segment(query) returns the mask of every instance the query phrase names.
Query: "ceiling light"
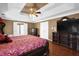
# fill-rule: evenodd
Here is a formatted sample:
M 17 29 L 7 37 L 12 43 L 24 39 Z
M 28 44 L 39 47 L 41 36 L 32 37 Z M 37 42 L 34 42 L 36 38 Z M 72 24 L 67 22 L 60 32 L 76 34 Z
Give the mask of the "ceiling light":
M 32 7 L 31 9 L 30 7 L 30 11 L 33 11 Z
M 67 21 L 67 19 L 63 19 L 62 21 Z

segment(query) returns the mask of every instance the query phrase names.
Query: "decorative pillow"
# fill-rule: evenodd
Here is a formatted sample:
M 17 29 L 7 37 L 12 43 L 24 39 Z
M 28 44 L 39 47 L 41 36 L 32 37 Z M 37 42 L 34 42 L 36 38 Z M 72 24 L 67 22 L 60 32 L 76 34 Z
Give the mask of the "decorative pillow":
M 0 33 L 0 44 L 5 43 L 12 42 L 12 40 L 6 35 L 4 35 Z
M 4 41 L 5 40 L 5 36 L 4 35 L 0 33 L 0 41 Z
M 8 44 L 8 42 L 12 42 L 12 41 L 6 34 L 5 36 L 5 40 Z

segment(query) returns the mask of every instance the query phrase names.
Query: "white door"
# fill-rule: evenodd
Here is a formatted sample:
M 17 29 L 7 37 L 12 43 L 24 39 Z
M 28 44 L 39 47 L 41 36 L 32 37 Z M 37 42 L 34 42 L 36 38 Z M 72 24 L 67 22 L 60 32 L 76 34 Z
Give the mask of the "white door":
M 18 34 L 19 36 L 19 25 L 18 27 L 17 22 L 14 22 L 13 25 L 13 35 L 17 36 Z
M 14 21 L 13 28 L 13 33 L 15 36 L 22 35 L 27 35 L 28 33 L 28 27 L 27 23 L 15 22 Z M 20 23 L 21 23 L 21 24 L 20 25 Z
M 24 23 L 24 35 L 27 35 L 28 33 L 28 24 L 26 23 Z
M 40 37 L 43 38 L 48 39 L 48 22 L 44 22 L 40 23 Z
M 19 29 L 20 35 L 24 35 L 25 33 L 25 32 L 24 28 L 25 30 L 24 25 L 20 25 L 20 29 L 19 27 L 20 31 Z

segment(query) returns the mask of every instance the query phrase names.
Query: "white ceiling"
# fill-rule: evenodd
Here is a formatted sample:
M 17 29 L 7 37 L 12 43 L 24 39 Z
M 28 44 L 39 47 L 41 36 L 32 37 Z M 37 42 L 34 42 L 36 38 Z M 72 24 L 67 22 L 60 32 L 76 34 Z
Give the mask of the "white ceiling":
M 41 14 L 37 17 L 32 18 L 28 16 L 30 15 L 21 13 L 21 11 L 23 8 L 25 4 L 26 3 L 0 3 L 0 17 L 5 18 L 7 21 L 7 19 L 10 20 L 22 21 L 29 22 L 38 22 L 48 20 L 59 17 L 61 17 L 73 14 L 78 13 L 79 13 L 79 4 L 77 3 L 49 3 L 37 11 L 41 11 Z

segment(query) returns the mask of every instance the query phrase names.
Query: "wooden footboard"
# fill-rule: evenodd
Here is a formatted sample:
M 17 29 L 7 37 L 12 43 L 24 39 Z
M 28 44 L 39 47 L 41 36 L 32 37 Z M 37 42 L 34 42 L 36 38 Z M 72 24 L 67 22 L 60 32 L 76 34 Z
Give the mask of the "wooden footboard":
M 21 54 L 20 56 L 47 56 L 49 52 L 49 43 L 47 41 L 46 45 L 41 47 L 29 52 Z

